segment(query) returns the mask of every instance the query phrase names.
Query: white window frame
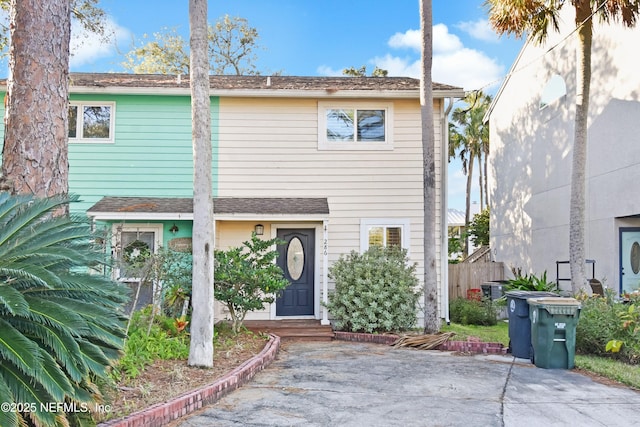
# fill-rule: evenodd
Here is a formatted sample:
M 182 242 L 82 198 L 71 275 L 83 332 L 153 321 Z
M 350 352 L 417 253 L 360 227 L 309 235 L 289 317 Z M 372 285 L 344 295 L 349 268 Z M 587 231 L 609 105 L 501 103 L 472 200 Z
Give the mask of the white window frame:
M 401 227 L 401 246 L 408 251 L 410 250 L 410 220 L 407 218 L 367 218 L 361 219 L 360 226 L 360 252 L 366 252 L 369 248 L 369 230 L 374 227 L 381 227 L 385 229 L 389 227 Z
M 69 107 L 77 107 L 78 109 L 76 128 L 76 137 L 69 137 L 68 140 L 71 143 L 89 143 L 93 144 L 98 143 L 114 143 L 115 119 L 116 106 L 115 102 L 103 101 L 92 101 L 69 101 Z M 111 114 L 110 115 L 109 134 L 109 138 L 84 138 L 79 136 L 83 130 L 83 122 L 84 118 L 83 109 L 84 106 L 101 107 L 110 107 Z
M 163 223 L 129 223 L 131 224 L 116 223 L 112 224 L 112 255 L 116 260 L 118 255 L 115 251 L 119 250 L 123 250 L 123 248 L 118 248 L 118 242 L 121 242 L 121 237 L 120 233 L 125 232 L 154 232 L 154 253 L 157 253 L 161 246 L 163 241 Z M 119 266 L 113 269 L 113 279 L 125 282 L 136 282 L 141 280 L 141 278 L 127 277 L 121 276 L 121 272 Z
M 318 101 L 318 150 L 366 150 L 370 151 L 381 150 L 393 150 L 393 116 L 393 102 L 364 102 Z M 333 109 L 373 110 L 385 110 L 385 141 L 360 141 L 354 140 L 353 142 L 341 141 L 331 141 L 326 138 L 327 124 L 326 115 L 327 111 Z M 353 133 L 358 133 L 355 129 Z

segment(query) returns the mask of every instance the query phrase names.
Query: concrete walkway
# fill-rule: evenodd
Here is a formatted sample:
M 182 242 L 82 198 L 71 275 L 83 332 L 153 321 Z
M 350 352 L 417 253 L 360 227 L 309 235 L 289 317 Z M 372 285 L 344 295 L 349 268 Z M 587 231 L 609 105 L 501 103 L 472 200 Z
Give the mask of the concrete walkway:
M 333 341 L 324 343 L 288 343 L 283 345 L 277 358 L 267 369 L 257 374 L 250 383 L 222 398 L 219 402 L 177 423 L 180 427 L 229 426 L 503 426 L 509 427 L 562 426 L 640 426 L 640 393 L 626 388 L 600 384 L 585 376 L 566 370 L 550 370 L 537 368 L 528 361 L 507 356 L 462 356 L 444 352 L 394 348 L 378 344 Z

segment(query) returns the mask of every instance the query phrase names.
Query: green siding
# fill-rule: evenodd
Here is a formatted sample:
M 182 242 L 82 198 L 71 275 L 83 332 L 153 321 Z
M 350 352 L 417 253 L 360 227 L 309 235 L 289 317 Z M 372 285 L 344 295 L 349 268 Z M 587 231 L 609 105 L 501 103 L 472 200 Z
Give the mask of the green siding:
M 73 212 L 84 212 L 104 196 L 192 197 L 193 165 L 191 134 L 191 113 L 190 96 L 71 94 L 71 101 L 106 101 L 115 102 L 115 122 L 114 143 L 69 143 L 69 192 L 80 195 L 82 201 L 71 207 Z M 211 103 L 213 166 L 212 167 L 214 196 L 218 196 L 218 131 L 219 99 L 213 96 Z M 0 128 L 0 138 L 5 134 L 3 124 Z M 0 111 L 4 116 L 4 107 Z

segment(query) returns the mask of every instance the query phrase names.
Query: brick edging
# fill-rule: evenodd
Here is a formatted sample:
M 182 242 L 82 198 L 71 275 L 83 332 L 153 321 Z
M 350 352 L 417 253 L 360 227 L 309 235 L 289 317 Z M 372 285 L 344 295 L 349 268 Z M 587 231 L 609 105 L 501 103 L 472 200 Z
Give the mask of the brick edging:
M 185 393 L 167 402 L 157 404 L 119 419 L 107 421 L 98 425 L 98 427 L 159 427 L 217 401 L 226 394 L 238 388 L 250 380 L 257 373 L 269 365 L 275 358 L 280 346 L 280 337 L 270 334 L 270 338 L 265 347 L 259 354 L 248 360 L 211 384 L 202 387 Z
M 473 340 L 467 341 L 447 341 L 436 348 L 436 350 L 445 351 L 452 351 L 485 354 L 506 354 L 507 348 L 501 343 L 482 342 Z M 398 335 L 388 334 L 378 334 L 356 333 L 351 332 L 335 331 L 335 340 L 358 342 L 366 342 L 389 345 L 392 345 L 399 337 Z

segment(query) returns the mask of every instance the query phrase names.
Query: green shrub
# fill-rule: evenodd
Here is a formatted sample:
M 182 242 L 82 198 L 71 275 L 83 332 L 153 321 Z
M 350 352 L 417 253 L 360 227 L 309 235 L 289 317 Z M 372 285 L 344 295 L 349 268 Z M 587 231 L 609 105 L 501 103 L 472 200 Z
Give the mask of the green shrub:
M 244 241 L 242 246 L 229 249 L 225 251 L 215 251 L 215 264 L 214 292 L 215 298 L 226 306 L 231 317 L 233 331 L 238 334 L 246 315 L 250 311 L 263 309 L 265 303 L 274 303 L 276 294 L 290 284 L 284 276 L 282 270 L 275 262 L 279 252 L 273 247 L 283 242 L 278 239 L 263 240 L 252 233 L 251 241 Z
M 406 250 L 395 248 L 385 248 L 373 247 L 362 254 L 352 251 L 348 256 L 343 256 L 329 268 L 329 276 L 335 280 L 335 290 L 328 297 L 328 307 L 337 329 L 355 332 L 377 332 L 405 330 L 415 326 L 417 318 L 417 305 L 419 294 L 416 290 L 419 282 L 415 274 L 415 266 L 409 263 Z
M 605 297 L 592 297 L 582 301 L 582 308 L 576 330 L 576 353 L 613 357 L 626 362 L 635 364 L 640 362 L 640 334 L 634 334 L 626 327 L 623 319 L 625 314 L 629 312 L 630 305 L 615 301 L 609 290 Z M 606 352 L 607 343 L 613 340 L 618 340 L 624 343 L 616 354 Z
M 162 315 L 151 315 L 152 307 L 149 306 L 133 314 L 127 340 L 125 344 L 124 354 L 112 371 L 112 376 L 115 380 L 136 378 L 146 366 L 156 360 L 187 359 L 189 351 L 189 337 L 187 333 L 178 330 L 175 324 L 176 320 Z M 149 322 L 153 322 L 150 327 Z
M 497 323 L 496 305 L 490 300 L 486 298 L 481 301 L 465 299 L 466 298 L 457 298 L 450 301 L 449 312 L 451 322 L 458 323 L 464 325 L 470 325 L 491 326 Z
M 515 290 L 534 291 L 544 291 L 548 292 L 555 291 L 557 287 L 555 282 L 551 282 L 547 280 L 547 273 L 545 270 L 539 278 L 533 274 L 528 274 L 522 275 L 519 270 L 513 270 L 515 277 L 516 278 L 508 280 L 506 288 L 507 291 Z

